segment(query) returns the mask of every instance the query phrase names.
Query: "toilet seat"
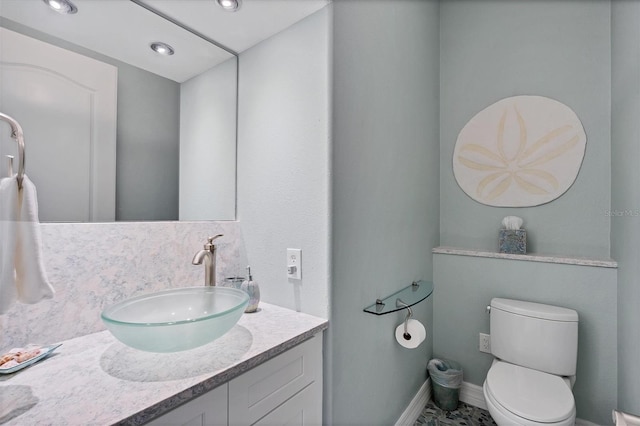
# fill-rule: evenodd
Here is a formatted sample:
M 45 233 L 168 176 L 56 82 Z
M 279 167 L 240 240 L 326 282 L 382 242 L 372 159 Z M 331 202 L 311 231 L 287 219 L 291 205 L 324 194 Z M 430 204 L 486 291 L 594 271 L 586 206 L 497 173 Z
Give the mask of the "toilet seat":
M 575 401 L 572 393 L 562 377 L 511 364 L 497 360 L 488 372 L 484 387 L 485 399 L 498 410 L 512 421 L 522 424 L 544 424 L 549 425 L 572 424 L 575 418 Z

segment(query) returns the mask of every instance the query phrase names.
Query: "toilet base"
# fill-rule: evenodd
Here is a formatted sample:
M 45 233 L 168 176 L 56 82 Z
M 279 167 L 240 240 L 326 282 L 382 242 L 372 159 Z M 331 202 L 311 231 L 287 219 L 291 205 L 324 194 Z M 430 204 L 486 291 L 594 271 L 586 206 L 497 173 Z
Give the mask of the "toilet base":
M 503 408 L 495 401 L 486 388 L 486 381 L 483 385 L 483 392 L 488 411 L 498 426 L 512 426 L 516 425 L 523 426 L 573 426 L 575 423 L 575 410 L 571 417 L 561 422 L 553 423 L 540 423 L 521 418 Z

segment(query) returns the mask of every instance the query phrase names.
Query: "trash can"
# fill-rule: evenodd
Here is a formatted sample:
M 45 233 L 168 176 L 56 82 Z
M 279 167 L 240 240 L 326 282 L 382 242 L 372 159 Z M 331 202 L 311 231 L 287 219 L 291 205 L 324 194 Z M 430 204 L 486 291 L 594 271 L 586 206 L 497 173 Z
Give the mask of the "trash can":
M 458 406 L 460 389 L 463 379 L 463 371 L 461 365 L 455 361 L 438 359 L 431 359 L 428 364 L 428 371 L 431 378 L 434 400 L 436 405 L 440 408 L 447 411 L 455 410 Z

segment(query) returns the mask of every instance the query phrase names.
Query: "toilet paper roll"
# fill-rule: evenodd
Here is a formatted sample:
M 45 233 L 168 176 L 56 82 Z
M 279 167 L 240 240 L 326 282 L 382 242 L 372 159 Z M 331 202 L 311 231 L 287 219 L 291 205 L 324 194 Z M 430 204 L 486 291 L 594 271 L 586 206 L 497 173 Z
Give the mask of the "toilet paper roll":
M 410 336 L 410 339 L 405 338 L 404 333 L 404 322 L 397 327 L 395 333 L 396 339 L 401 346 L 411 349 L 416 348 L 426 339 L 426 330 L 422 323 L 414 319 L 409 319 L 407 326 L 407 331 Z

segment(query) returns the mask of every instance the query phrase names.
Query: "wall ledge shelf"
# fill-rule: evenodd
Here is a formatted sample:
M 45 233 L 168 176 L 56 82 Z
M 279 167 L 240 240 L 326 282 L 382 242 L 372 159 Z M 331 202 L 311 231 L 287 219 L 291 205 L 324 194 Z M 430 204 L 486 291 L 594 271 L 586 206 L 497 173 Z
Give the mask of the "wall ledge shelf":
M 507 259 L 525 261 L 585 266 L 609 268 L 617 268 L 618 264 L 615 260 L 604 258 L 595 258 L 557 255 L 533 254 L 527 254 L 523 255 L 503 253 L 473 249 L 468 249 L 444 246 L 440 246 L 432 249 L 433 254 L 442 254 L 501 259 Z

